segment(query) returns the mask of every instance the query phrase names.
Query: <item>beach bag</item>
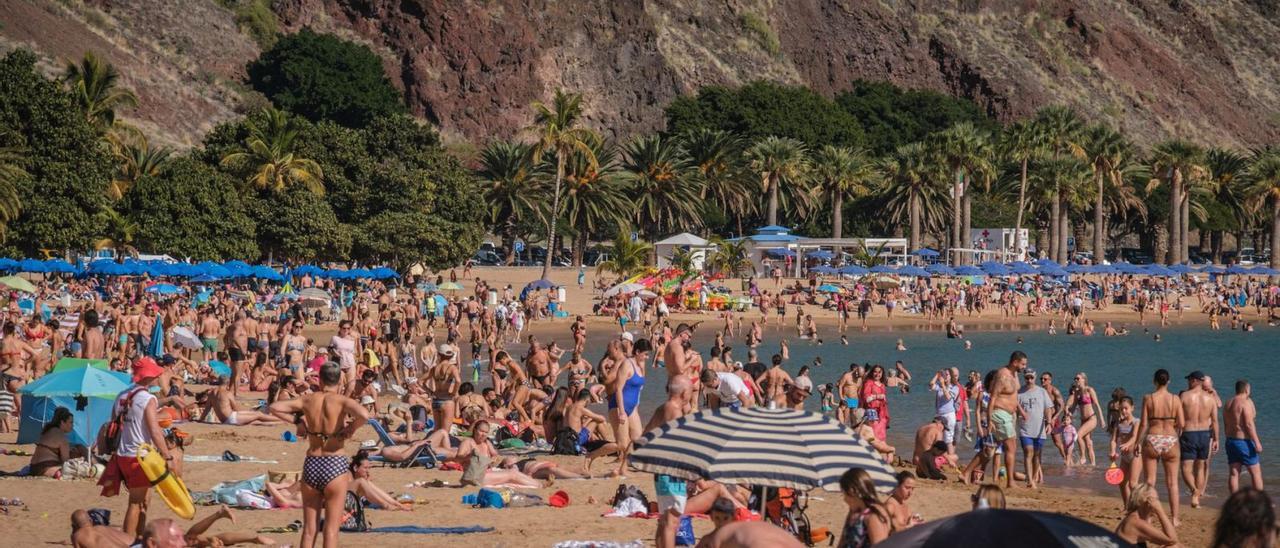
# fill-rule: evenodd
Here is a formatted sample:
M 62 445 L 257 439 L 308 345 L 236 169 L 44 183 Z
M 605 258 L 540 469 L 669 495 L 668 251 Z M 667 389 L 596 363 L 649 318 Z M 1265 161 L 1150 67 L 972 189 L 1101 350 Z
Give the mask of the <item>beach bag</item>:
M 641 502 L 642 506 L 646 508 L 650 506 L 650 502 L 644 492 L 639 488 L 633 485 L 623 484 L 618 486 L 614 496 L 610 503 L 611 506 L 616 506 L 623 501 L 629 498 L 634 498 Z
M 363 500 L 355 492 L 347 491 L 344 506 L 344 511 L 343 520 L 338 529 L 343 532 L 366 532 L 371 526 L 366 516 Z
M 552 444 L 552 454 L 559 455 L 580 455 L 578 445 L 579 437 L 578 433 L 569 428 L 562 428 L 556 435 Z
M 96 477 L 100 474 L 98 468 L 86 458 L 82 457 L 78 457 L 63 462 L 62 467 L 62 479 L 91 479 Z
M 482 487 L 478 493 L 477 500 L 477 506 L 480 508 L 491 508 L 500 509 L 506 507 L 506 502 L 500 492 Z
M 691 516 L 685 515 L 680 517 L 680 523 L 675 536 L 675 544 L 678 546 L 693 546 L 697 544 L 692 525 Z

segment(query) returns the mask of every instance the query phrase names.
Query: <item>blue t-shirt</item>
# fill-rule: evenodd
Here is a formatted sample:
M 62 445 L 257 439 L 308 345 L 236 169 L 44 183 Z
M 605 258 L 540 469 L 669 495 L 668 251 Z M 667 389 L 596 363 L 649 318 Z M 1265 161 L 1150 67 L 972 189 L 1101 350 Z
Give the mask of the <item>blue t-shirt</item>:
M 956 400 L 959 394 L 959 387 L 956 385 L 951 385 L 944 387 L 940 385 L 935 390 L 935 407 L 938 415 L 942 415 L 953 414 L 956 410 Z

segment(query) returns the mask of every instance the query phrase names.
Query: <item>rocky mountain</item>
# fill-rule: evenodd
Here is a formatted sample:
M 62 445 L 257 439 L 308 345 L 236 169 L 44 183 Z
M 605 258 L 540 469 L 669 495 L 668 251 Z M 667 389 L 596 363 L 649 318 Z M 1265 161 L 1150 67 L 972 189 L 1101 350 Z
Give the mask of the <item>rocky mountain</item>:
M 588 123 L 618 137 L 662 127 L 662 108 L 674 97 L 709 84 L 737 84 L 760 78 L 810 86 L 826 94 L 836 94 L 858 79 L 876 79 L 968 97 L 1000 119 L 1018 118 L 1052 102 L 1073 105 L 1092 120 L 1108 121 L 1147 143 L 1175 135 L 1211 144 L 1253 146 L 1280 140 L 1280 9 L 1274 0 L 1112 0 L 1092 2 L 1011 0 L 275 0 L 269 3 L 285 33 L 306 26 L 363 42 L 377 52 L 413 112 L 440 126 L 448 134 L 476 140 L 515 134 L 530 121 L 529 105 L 560 87 L 585 93 Z M 138 91 L 143 104 L 128 116 L 172 142 L 189 145 L 212 125 L 262 100 L 239 85 L 245 63 L 255 57 L 259 47 L 236 25 L 235 0 L 11 0 L 0 4 L 0 47 L 30 46 L 47 57 L 51 68 L 89 48 L 100 51 L 119 66 L 126 82 Z

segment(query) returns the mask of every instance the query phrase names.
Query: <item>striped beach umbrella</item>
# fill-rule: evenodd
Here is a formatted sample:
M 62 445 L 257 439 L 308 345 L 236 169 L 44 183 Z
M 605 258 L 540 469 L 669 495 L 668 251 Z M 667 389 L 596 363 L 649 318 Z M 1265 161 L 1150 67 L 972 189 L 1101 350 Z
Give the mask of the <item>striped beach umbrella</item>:
M 691 480 L 704 478 L 724 483 L 804 489 L 821 487 L 834 491 L 839 490 L 839 477 L 852 467 L 865 469 L 879 490 L 886 493 L 896 486 L 893 469 L 879 459 L 871 448 L 833 418 L 805 411 L 755 407 L 739 410 L 725 408 L 706 410 L 673 420 L 643 435 L 631 457 L 632 466 L 640 470 Z

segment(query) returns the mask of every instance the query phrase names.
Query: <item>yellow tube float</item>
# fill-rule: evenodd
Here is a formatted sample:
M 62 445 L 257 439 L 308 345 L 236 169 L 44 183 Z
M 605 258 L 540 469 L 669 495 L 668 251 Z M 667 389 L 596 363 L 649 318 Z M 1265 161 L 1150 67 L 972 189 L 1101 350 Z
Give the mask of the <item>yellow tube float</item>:
M 181 518 L 189 520 L 195 516 L 195 508 L 190 494 L 182 479 L 171 473 L 163 457 L 152 445 L 144 443 L 138 448 L 137 458 L 144 473 L 161 498 L 172 511 Z

